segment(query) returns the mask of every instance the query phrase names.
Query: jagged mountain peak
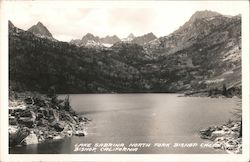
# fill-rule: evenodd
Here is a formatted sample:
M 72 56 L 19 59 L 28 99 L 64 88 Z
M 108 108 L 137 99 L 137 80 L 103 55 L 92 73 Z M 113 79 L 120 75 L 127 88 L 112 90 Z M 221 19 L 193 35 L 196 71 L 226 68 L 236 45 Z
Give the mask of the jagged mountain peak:
M 119 37 L 115 35 L 111 36 L 107 35 L 106 37 L 100 39 L 100 40 L 102 43 L 111 45 L 117 42 L 121 41 Z
M 130 33 L 127 38 L 133 39 L 134 38 L 135 38 L 134 34 L 132 33 Z
M 88 33 L 84 36 L 95 36 L 91 33 Z
M 9 19 L 8 21 L 8 25 L 10 26 L 14 26 L 14 25 Z
M 196 11 L 191 17 L 189 21 L 192 22 L 198 19 L 207 18 L 216 16 L 220 16 L 221 14 L 218 13 L 213 11 L 208 10 L 204 10 L 202 11 Z
M 88 33 L 82 37 L 82 40 L 86 39 L 91 40 L 98 40 L 100 38 L 98 36 L 94 36 L 92 33 Z
M 106 35 L 108 36 L 104 37 L 104 39 L 112 39 L 110 38 L 115 39 L 121 39 L 116 35 L 111 35 L 113 36 Z
M 152 32 L 145 34 L 141 36 L 136 37 L 131 41 L 134 43 L 141 45 L 147 44 L 149 42 L 157 38 Z
M 148 36 L 158 38 L 151 32 L 146 34 L 143 36 Z
M 122 39 L 122 41 L 127 42 L 131 42 L 135 37 L 133 33 L 130 33 L 127 37 Z
M 50 32 L 47 28 L 47 27 L 43 25 L 44 24 L 39 21 L 36 25 L 34 25 L 27 30 L 28 31 L 40 37 L 46 37 L 53 38 L 52 34 Z
M 38 21 L 37 25 L 40 26 L 44 26 L 42 22 Z
M 148 35 L 155 35 L 151 32 L 150 32 L 148 33 L 146 34 Z

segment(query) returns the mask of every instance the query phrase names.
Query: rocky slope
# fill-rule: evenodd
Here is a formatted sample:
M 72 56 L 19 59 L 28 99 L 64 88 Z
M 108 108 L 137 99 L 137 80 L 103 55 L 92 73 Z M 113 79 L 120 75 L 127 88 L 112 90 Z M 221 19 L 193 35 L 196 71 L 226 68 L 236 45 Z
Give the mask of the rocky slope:
M 231 95 L 237 95 L 241 94 L 241 16 L 236 16 L 232 17 L 226 16 L 210 11 L 198 11 L 185 24 L 168 36 L 157 38 L 153 40 L 154 36 L 151 33 L 150 39 L 141 37 L 137 43 L 131 43 L 132 39 L 137 39 L 130 35 L 130 42 L 116 42 L 111 48 L 91 48 L 81 47 L 81 42 L 88 44 L 89 39 L 99 43 L 101 38 L 88 34 L 75 43 L 55 42 L 46 39 L 42 39 L 30 33 L 17 28 L 10 23 L 9 28 L 10 85 L 16 89 L 46 91 L 50 86 L 54 85 L 61 92 L 81 93 L 94 92 L 188 92 L 201 91 L 215 93 L 222 91 L 222 87 L 225 85 Z M 145 40 L 150 42 L 141 45 Z
M 143 45 L 144 45 L 157 38 L 152 32 L 141 36 L 135 37 L 131 42 L 136 44 Z
M 176 90 L 198 90 L 218 88 L 225 84 L 229 87 L 237 87 L 239 90 L 241 86 L 241 17 L 239 16 L 231 17 L 225 16 L 209 11 L 197 12 L 192 16 L 188 22 L 187 22 L 177 30 L 168 36 L 157 39 L 144 46 L 148 54 L 152 56 L 157 63 L 160 77 L 164 81 L 170 85 L 177 88 Z
M 219 29 L 220 29 L 221 25 L 229 24 L 231 20 L 232 19 L 225 16 L 221 15 L 215 12 L 209 11 L 197 11 L 187 22 L 178 29 L 169 35 L 168 36 L 160 37 L 160 38 L 153 41 L 148 44 L 145 47 L 151 54 L 164 55 L 172 54 L 176 52 L 189 47 L 196 43 L 197 43 L 204 38 Z
M 51 40 L 56 41 L 56 39 L 54 39 L 52 35 L 46 27 L 40 22 L 39 22 L 35 25 L 34 25 L 27 30 L 27 31 L 32 33 L 37 36 L 42 38 L 46 38 Z
M 88 121 L 87 119 L 76 114 L 70 106 L 69 103 L 69 97 L 64 100 L 59 100 L 55 97 L 50 97 L 43 95 L 32 93 L 16 93 L 12 91 L 10 92 L 9 103 L 9 146 L 12 147 L 19 145 L 25 145 L 36 144 L 44 142 L 50 140 L 59 140 L 65 137 L 70 137 L 73 135 L 82 136 L 86 135 L 85 125 Z

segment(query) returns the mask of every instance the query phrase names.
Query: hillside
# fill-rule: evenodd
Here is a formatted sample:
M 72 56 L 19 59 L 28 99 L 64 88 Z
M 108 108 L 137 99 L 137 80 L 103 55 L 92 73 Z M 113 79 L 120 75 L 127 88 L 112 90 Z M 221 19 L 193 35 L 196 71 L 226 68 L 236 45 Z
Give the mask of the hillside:
M 25 90 L 46 92 L 50 86 L 55 86 L 58 92 L 63 93 L 108 92 L 125 92 L 140 91 L 144 88 L 140 79 L 142 78 L 138 69 L 130 64 L 126 64 L 124 60 L 128 61 L 129 57 L 118 57 L 125 54 L 120 53 L 112 55 L 116 51 L 102 50 L 91 48 L 78 47 L 74 45 L 71 45 L 65 42 L 56 42 L 46 39 L 38 37 L 29 32 L 16 28 L 10 21 L 9 26 L 9 64 L 10 84 L 11 88 L 17 91 L 23 91 Z M 136 58 L 139 52 L 143 52 L 142 46 L 140 50 L 136 49 L 130 49 L 131 57 Z M 120 49 L 121 51 L 126 50 L 126 45 Z
M 152 35 L 142 40 L 146 39 L 146 43 L 126 42 L 122 42 L 115 38 L 106 37 L 111 41 L 114 41 L 114 45 L 109 48 L 98 48 L 95 45 L 90 48 L 83 46 L 81 47 L 81 43 L 88 43 L 91 38 L 95 42 L 100 42 L 100 38 L 89 34 L 85 35 L 81 40 L 77 40 L 80 44 L 61 42 L 43 38 L 31 33 L 17 28 L 9 21 L 9 48 L 10 86 L 15 90 L 23 91 L 26 90 L 45 92 L 49 87 L 55 86 L 59 93 L 99 93 L 122 92 L 176 92 L 207 91 L 213 89 L 220 88 L 224 85 L 240 94 L 241 84 L 241 16 L 236 16 L 232 17 L 226 16 L 210 11 L 198 11 L 182 26 L 171 34 L 167 36 L 156 38 Z

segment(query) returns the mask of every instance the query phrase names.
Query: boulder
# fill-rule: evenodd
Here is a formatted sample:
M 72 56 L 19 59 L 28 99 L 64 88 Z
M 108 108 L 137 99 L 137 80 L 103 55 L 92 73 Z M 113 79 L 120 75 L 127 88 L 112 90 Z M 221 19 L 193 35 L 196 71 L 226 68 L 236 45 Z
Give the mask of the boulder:
M 41 118 L 41 120 L 40 118 L 37 122 L 37 126 L 41 126 L 44 127 L 48 125 L 48 124 L 47 120 Z
M 216 139 L 217 137 L 221 137 L 226 135 L 226 133 L 222 130 L 218 131 L 215 131 L 211 133 L 211 139 Z
M 62 110 L 63 110 L 64 106 L 64 103 L 62 102 L 58 104 L 57 107 Z
M 28 97 L 24 99 L 24 102 L 27 104 L 33 104 L 34 102 L 33 98 L 32 97 Z
M 41 114 L 40 112 L 36 114 L 36 118 L 39 119 L 43 118 L 44 117 L 42 113 Z
M 21 144 L 22 141 L 30 134 L 30 130 L 28 128 L 24 127 L 19 129 L 15 132 L 17 133 L 9 134 L 9 145 L 12 146 L 13 146 Z
M 91 120 L 85 117 L 84 118 L 83 116 L 82 121 L 85 122 L 91 121 Z
M 83 136 L 87 135 L 87 132 L 84 130 L 77 130 L 75 133 L 76 136 Z
M 57 135 L 53 137 L 53 140 L 59 140 L 64 138 L 64 136 L 62 135 Z
M 234 123 L 232 122 L 230 122 L 225 125 L 229 128 L 232 128 L 234 125 Z
M 15 116 L 15 112 L 14 109 L 9 109 L 9 113 L 11 116 Z
M 64 116 L 66 120 L 73 124 L 76 124 L 76 122 L 72 116 L 70 114 L 66 113 L 65 112 L 65 116 Z
M 47 139 L 53 139 L 54 138 L 53 135 L 49 135 L 48 134 Z
M 21 113 L 25 111 L 24 109 L 14 109 L 14 113 L 16 117 L 20 116 Z
M 25 117 L 21 117 L 18 119 L 18 123 L 25 126 L 29 128 L 33 128 L 35 123 L 35 120 L 33 118 Z
M 37 112 L 42 113 L 44 118 L 48 117 L 47 118 L 49 117 L 49 114 L 48 109 L 44 108 L 45 107 L 40 107 Z
M 26 110 L 20 113 L 20 117 L 28 117 L 36 119 L 34 118 L 36 118 L 36 114 L 31 110 Z
M 22 143 L 23 145 L 38 144 L 38 136 L 37 138 L 36 134 L 32 133 L 30 134 L 24 139 Z
M 39 136 L 38 138 L 38 142 L 44 142 L 45 140 L 46 139 L 42 136 Z
M 218 137 L 213 141 L 217 142 L 221 142 L 226 140 L 225 137 Z
M 213 144 L 213 148 L 218 149 L 220 149 L 222 147 L 222 143 L 221 142 L 217 142 Z
M 35 98 L 34 101 L 34 105 L 41 107 L 43 107 L 47 106 L 45 100 L 40 98 Z
M 60 132 L 64 130 L 65 124 L 62 122 L 58 122 L 53 125 L 53 126 L 57 132 Z
M 17 124 L 17 119 L 15 117 L 11 116 L 9 118 L 9 125 L 17 125 L 18 123 Z
M 66 133 L 67 136 L 70 137 L 73 135 L 73 131 L 72 130 L 68 130 Z
M 209 136 L 207 137 L 211 136 L 212 132 L 216 130 L 210 127 L 209 128 L 200 130 L 201 135 L 204 136 Z
M 74 116 L 73 118 L 78 124 L 79 122 L 79 118 L 76 116 Z
M 84 118 L 80 116 L 79 119 L 78 117 L 79 122 L 84 121 L 83 119 Z
M 233 131 L 238 132 L 240 131 L 240 127 L 238 126 L 234 126 L 230 129 Z
M 17 133 L 18 129 L 18 126 L 9 126 L 8 129 L 9 134 L 13 134 Z
M 59 114 L 56 110 L 52 109 L 51 109 L 47 112 L 49 112 L 49 119 L 57 121 L 59 121 Z

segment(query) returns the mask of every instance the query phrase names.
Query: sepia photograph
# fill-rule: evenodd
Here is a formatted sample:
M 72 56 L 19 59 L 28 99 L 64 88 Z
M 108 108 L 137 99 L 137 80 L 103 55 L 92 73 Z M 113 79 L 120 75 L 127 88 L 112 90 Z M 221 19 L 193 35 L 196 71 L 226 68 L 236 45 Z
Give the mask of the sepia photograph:
M 139 155 L 144 156 L 144 160 L 148 155 L 159 156 L 176 155 L 181 154 L 187 156 L 194 154 L 209 156 L 218 155 L 238 157 L 239 161 L 249 156 L 249 89 L 249 1 L 158 1 L 139 1 L 135 2 L 119 1 L 87 1 L 83 2 L 55 1 L 51 3 L 47 1 L 4 1 L 1 16 L 5 19 L 1 25 L 1 33 L 6 32 L 1 38 L 6 43 L 0 45 L 5 48 L 3 70 L 5 81 L 1 83 L 3 94 L 6 94 L 1 107 L 6 105 L 8 109 L 1 111 L 1 129 L 8 133 L 1 135 L 1 140 L 5 137 L 3 148 L 9 157 L 20 155 L 27 155 L 31 160 L 32 155 L 39 155 L 39 162 L 57 154 L 61 155 L 60 162 L 68 159 L 63 156 L 90 155 L 90 157 L 104 156 L 106 160 L 113 155 L 120 161 L 123 156 Z M 19 158 L 12 161 L 24 160 Z

